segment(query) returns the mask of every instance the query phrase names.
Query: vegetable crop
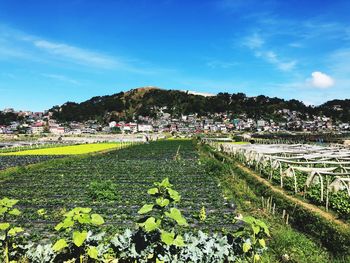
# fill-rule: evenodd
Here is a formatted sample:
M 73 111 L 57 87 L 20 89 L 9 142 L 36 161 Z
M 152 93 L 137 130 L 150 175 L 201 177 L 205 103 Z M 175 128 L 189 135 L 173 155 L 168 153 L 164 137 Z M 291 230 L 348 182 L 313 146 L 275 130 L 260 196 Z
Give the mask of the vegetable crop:
M 27 169 L 24 173 L 13 173 L 2 181 L 0 188 L 0 197 L 7 197 L 20 200 L 19 208 L 23 213 L 20 218 L 20 224 L 34 235 L 49 232 L 56 224 L 64 213 L 75 207 L 90 207 L 106 220 L 107 231 L 120 230 L 134 226 L 134 219 L 138 214 L 139 207 L 152 202 L 152 197 L 143 195 L 156 181 L 160 181 L 167 176 L 174 186 L 182 195 L 181 202 L 178 206 L 183 212 L 191 228 L 206 231 L 230 230 L 232 226 L 233 205 L 224 198 L 216 178 L 205 170 L 205 166 L 200 162 L 194 143 L 189 140 L 172 140 L 170 141 L 160 141 L 137 145 L 105 153 L 90 156 L 66 158 L 31 169 Z M 203 206 L 205 207 L 205 220 L 192 217 L 199 214 Z M 47 212 L 45 218 L 38 215 L 37 209 L 43 209 Z M 104 187 L 105 182 L 109 182 L 109 187 Z M 174 158 L 178 152 L 181 158 Z
M 13 152 L 0 153 L 0 156 L 7 155 L 21 156 L 32 155 L 69 155 L 84 154 L 101 151 L 106 150 L 122 148 L 131 144 L 127 143 L 93 143 L 91 144 L 85 144 L 65 146 L 46 148 Z

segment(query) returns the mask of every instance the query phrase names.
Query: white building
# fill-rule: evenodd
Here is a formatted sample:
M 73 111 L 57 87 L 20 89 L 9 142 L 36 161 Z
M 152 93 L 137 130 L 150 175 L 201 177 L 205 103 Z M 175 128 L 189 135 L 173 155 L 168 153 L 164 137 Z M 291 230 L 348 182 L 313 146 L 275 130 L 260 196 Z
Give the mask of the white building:
M 65 131 L 64 127 L 57 126 L 54 126 L 50 127 L 49 131 L 54 134 L 57 135 L 64 134 L 65 132 Z
M 30 129 L 32 134 L 40 134 L 44 132 L 44 126 L 42 125 L 32 125 Z
M 153 126 L 149 124 L 139 124 L 138 127 L 138 132 L 152 132 L 153 130 Z

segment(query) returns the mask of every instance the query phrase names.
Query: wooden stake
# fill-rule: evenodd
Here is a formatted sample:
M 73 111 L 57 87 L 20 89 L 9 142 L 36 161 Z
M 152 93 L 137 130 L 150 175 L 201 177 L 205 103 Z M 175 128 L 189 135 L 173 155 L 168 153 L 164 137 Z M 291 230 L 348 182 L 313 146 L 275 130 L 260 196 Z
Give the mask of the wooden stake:
M 326 211 L 328 211 L 329 201 L 329 180 L 327 175 L 326 178 L 326 182 L 327 186 L 326 193 Z
M 269 207 L 269 211 L 271 214 L 272 209 L 273 199 L 272 195 L 271 198 Z

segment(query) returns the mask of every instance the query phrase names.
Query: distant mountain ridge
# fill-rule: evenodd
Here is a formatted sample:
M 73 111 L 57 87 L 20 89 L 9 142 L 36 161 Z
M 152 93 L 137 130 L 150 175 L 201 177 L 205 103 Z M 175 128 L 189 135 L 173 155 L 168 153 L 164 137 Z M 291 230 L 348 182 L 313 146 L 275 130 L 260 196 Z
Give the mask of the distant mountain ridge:
M 272 119 L 278 121 L 284 121 L 281 111 L 286 110 L 295 111 L 299 112 L 299 117 L 304 120 L 312 118 L 312 116 L 320 116 L 324 115 L 331 118 L 335 121 L 350 122 L 350 99 L 329 101 L 317 107 L 307 106 L 302 102 L 297 100 L 286 100 L 274 97 L 274 98 L 261 95 L 254 97 L 248 97 L 243 93 L 218 93 L 217 95 L 207 94 L 202 94 L 190 91 L 172 90 L 166 90 L 155 87 L 143 87 L 124 92 L 120 92 L 112 95 L 100 96 L 94 97 L 86 101 L 80 103 L 68 102 L 60 106 L 56 106 L 50 109 L 56 119 L 63 122 L 68 121 L 84 121 L 92 119 L 96 119 L 102 122 L 107 122 L 111 120 L 130 120 L 134 119 L 138 116 L 145 116 L 156 117 L 161 112 L 166 112 L 170 114 L 174 117 L 178 117 L 182 115 L 195 114 L 202 116 L 217 113 L 227 113 L 233 117 L 238 117 L 243 116 L 247 118 L 260 119 Z

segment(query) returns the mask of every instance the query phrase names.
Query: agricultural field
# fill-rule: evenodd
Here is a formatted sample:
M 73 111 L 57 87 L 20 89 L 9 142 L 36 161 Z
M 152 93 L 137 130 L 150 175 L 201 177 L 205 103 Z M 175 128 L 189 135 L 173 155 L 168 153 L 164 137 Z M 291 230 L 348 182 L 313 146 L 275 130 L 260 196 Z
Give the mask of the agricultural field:
M 226 144 L 214 145 L 219 149 L 228 153 L 245 165 L 259 172 L 263 176 L 274 184 L 279 186 L 289 193 L 306 200 L 327 210 L 331 210 L 336 213 L 339 218 L 350 221 L 350 150 L 342 147 L 331 147 L 303 144 L 288 145 L 282 144 L 261 145 L 257 144 L 253 145 L 236 145 L 224 143 Z
M 252 199 L 246 182 L 243 189 L 236 176 L 241 176 L 230 163 L 215 158 L 216 151 L 206 145 L 190 140 L 163 140 L 144 144 L 135 144 L 94 154 L 62 155 L 66 158 L 53 160 L 37 165 L 0 173 L 0 206 L 12 204 L 21 212 L 12 209 L 13 217 L 9 223 L 22 228 L 12 228 L 25 233 L 20 238 L 26 237 L 36 245 L 12 257 L 19 259 L 22 255 L 33 260 L 28 262 L 58 262 L 79 257 L 83 258 L 82 262 L 107 262 L 90 260 L 110 256 L 117 259 L 126 257 L 126 262 L 156 262 L 155 258 L 149 261 L 149 256 L 157 255 L 157 259 L 172 263 L 178 257 L 182 258 L 182 262 L 257 262 L 260 257 L 267 253 L 269 258 L 279 260 L 286 248 L 276 246 L 283 238 L 279 236 L 272 248 L 273 252 L 266 250 L 265 240 L 272 241 L 267 224 L 246 214 L 266 216 L 266 211 L 260 208 L 256 197 Z M 298 255 L 293 255 L 294 259 L 315 259 L 318 253 L 317 244 L 293 230 L 289 230 L 291 234 L 308 243 L 313 255 L 303 255 L 302 246 L 292 242 L 288 247 L 288 253 L 298 248 Z M 78 230 L 80 234 L 92 230 L 96 239 L 102 232 L 106 233 L 98 243 L 86 236 L 80 244 L 74 236 Z M 141 237 L 143 250 L 136 252 L 134 246 Z M 278 235 L 274 227 L 279 226 L 279 219 L 274 219 L 271 234 Z M 322 263 L 330 257 L 323 249 L 319 249 L 322 254 Z M 248 144 L 231 144 L 227 147 L 254 147 Z M 156 222 L 148 221 L 154 217 L 165 221 L 158 227 Z M 30 158 L 35 156 L 1 156 L 0 158 Z M 77 219 L 72 230 L 69 215 Z M 60 155 L 43 155 L 35 157 L 60 157 Z M 246 206 L 252 207 L 248 213 L 241 208 Z M 181 196 L 180 203 L 176 201 L 178 192 Z M 280 229 L 287 229 L 283 222 Z M 180 211 L 171 215 L 168 211 Z M 250 243 L 253 235 L 256 243 Z M 73 233 L 73 242 L 70 236 L 69 231 Z M 268 216 L 263 220 L 272 218 Z
M 1 156 L 0 154 L 0 170 L 3 170 L 12 167 L 30 165 L 28 164 L 33 164 L 41 162 L 58 158 L 63 157 L 59 155 L 51 156 L 13 156 L 15 155 L 7 156 Z
M 251 144 L 249 142 L 241 141 L 236 141 L 234 142 L 230 142 L 230 144 L 239 145 Z
M 43 165 L 38 168 L 32 168 L 1 178 L 0 197 L 7 197 L 19 200 L 18 206 L 23 213 L 19 222 L 23 227 L 30 230 L 33 235 L 45 232 L 50 232 L 60 219 L 63 212 L 75 207 L 89 207 L 104 217 L 109 229 L 122 229 L 135 227 L 135 218 L 140 207 L 151 200 L 146 191 L 157 181 L 162 181 L 166 176 L 182 196 L 179 207 L 188 221 L 191 228 L 212 231 L 233 228 L 232 222 L 234 210 L 233 205 L 227 202 L 223 196 L 216 180 L 206 172 L 205 165 L 200 162 L 198 154 L 192 141 L 188 140 L 172 140 L 166 141 L 152 142 L 148 144 L 138 145 L 92 156 L 74 156 Z M 199 213 L 204 206 L 206 213 L 206 219 L 204 223 L 199 220 Z M 44 209 L 47 213 L 44 218 L 37 214 L 37 209 Z M 100 144 L 94 146 L 96 151 L 96 146 L 112 147 L 116 145 Z M 83 148 L 78 152 L 86 152 L 88 148 Z M 74 151 L 65 151 L 66 155 Z M 47 149 L 52 153 L 53 148 Z
M 38 143 L 26 144 L 28 143 L 14 144 L 8 143 L 0 145 L 1 146 L 3 146 L 0 149 L 0 155 L 4 153 L 17 152 L 21 151 L 38 149 L 49 148 L 65 146 L 74 145 L 72 144 L 62 143 L 58 143 L 54 142 L 56 143 Z
M 0 156 L 12 155 L 17 156 L 25 156 L 32 155 L 30 156 L 55 155 L 69 155 L 86 154 L 101 151 L 107 150 L 116 149 L 128 146 L 128 143 L 92 143 L 90 144 L 85 144 L 65 146 L 52 147 L 48 148 L 34 149 L 12 152 L 8 152 L 0 153 Z

